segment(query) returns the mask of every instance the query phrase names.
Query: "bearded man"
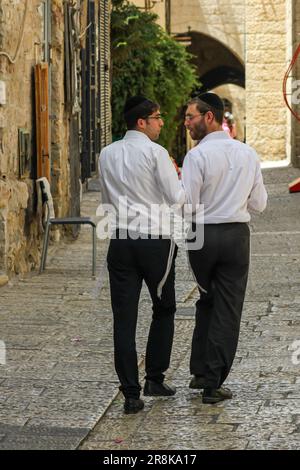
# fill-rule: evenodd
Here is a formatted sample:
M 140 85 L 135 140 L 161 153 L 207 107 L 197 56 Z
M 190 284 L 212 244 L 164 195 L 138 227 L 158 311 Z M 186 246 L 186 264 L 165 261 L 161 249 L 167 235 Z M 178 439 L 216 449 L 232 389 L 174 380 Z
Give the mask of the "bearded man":
M 222 101 L 219 96 L 213 93 L 204 93 L 188 103 L 185 118 L 185 125 L 193 140 L 200 142 L 188 152 L 184 160 L 182 172 L 182 180 L 188 203 L 195 207 L 200 204 L 204 205 L 204 243 L 201 249 L 189 249 L 189 260 L 198 284 L 200 297 L 196 304 L 196 321 L 193 335 L 190 368 L 193 377 L 189 388 L 203 389 L 202 403 L 215 403 L 232 397 L 231 391 L 222 385 L 230 371 L 237 348 L 241 317 L 247 281 L 249 264 L 249 246 L 250 232 L 248 224 L 250 220 L 249 209 L 261 212 L 266 208 L 267 195 L 263 182 L 259 159 L 254 149 L 247 145 L 231 138 L 222 128 L 224 110 Z M 203 233 L 195 227 L 193 233 Z

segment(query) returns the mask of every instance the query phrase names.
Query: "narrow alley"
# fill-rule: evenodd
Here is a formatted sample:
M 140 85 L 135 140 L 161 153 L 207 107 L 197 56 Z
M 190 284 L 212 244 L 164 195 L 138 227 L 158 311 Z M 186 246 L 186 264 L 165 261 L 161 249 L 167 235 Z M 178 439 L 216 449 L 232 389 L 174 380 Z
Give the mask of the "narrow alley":
M 237 355 L 227 382 L 234 392 L 234 399 L 215 405 L 202 405 L 199 392 L 188 389 L 190 376 L 188 368 L 191 338 L 194 321 L 194 305 L 197 294 L 195 286 L 187 267 L 185 253 L 180 250 L 177 259 L 177 302 L 176 331 L 171 366 L 167 378 L 177 386 L 177 394 L 171 398 L 146 398 L 145 409 L 136 415 L 123 416 L 122 398 L 118 391 L 118 383 L 113 364 L 112 319 L 107 274 L 104 267 L 107 243 L 98 240 L 97 253 L 97 280 L 91 278 L 91 236 L 89 227 L 83 228 L 77 241 L 64 241 L 50 251 L 46 271 L 41 275 L 36 273 L 13 279 L 0 290 L 0 339 L 5 346 L 6 360 L 0 363 L 0 449 L 177 449 L 298 449 L 300 442 L 300 402 L 299 379 L 300 353 L 299 349 L 300 331 L 299 309 L 300 305 L 300 194 L 288 194 L 288 183 L 299 176 L 299 170 L 290 167 L 264 170 L 264 177 L 269 196 L 268 207 L 264 214 L 253 217 L 251 222 L 252 240 L 251 267 Z M 143 289 L 141 298 L 137 342 L 140 359 L 140 373 L 143 380 L 143 354 L 151 312 L 151 305 L 147 292 Z M 91 191 L 84 194 L 82 213 L 94 216 L 99 202 L 99 192 Z

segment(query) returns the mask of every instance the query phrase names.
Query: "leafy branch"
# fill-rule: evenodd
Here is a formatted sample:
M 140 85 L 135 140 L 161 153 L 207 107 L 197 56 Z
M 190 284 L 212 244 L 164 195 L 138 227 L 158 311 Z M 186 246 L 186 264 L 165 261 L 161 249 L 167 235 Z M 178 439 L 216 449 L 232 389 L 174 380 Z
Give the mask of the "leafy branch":
M 193 89 L 199 85 L 195 68 L 191 63 L 191 56 L 184 47 L 169 36 L 156 22 L 156 15 L 139 10 L 135 5 L 131 4 L 126 0 L 113 0 L 111 24 L 112 85 L 112 111 L 114 139 L 121 138 L 126 131 L 126 127 L 123 118 L 123 108 L 127 97 L 137 94 L 142 94 L 159 103 L 165 116 L 165 124 L 159 142 L 171 151 L 179 123 L 178 112 L 188 99 Z

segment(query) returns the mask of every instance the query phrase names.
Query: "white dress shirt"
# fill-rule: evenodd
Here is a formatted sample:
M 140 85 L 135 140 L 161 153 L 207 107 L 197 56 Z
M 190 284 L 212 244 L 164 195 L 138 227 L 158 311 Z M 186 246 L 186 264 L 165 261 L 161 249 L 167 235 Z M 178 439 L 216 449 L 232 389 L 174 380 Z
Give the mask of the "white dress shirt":
M 212 224 L 239 222 L 247 222 L 251 219 L 248 209 L 261 212 L 266 208 L 267 194 L 263 181 L 259 159 L 254 149 L 247 145 L 231 138 L 223 131 L 215 131 L 204 137 L 198 145 L 190 150 L 185 157 L 182 172 L 182 181 L 187 197 L 187 202 L 194 206 L 199 203 L 204 205 L 204 224 Z
M 102 204 L 110 204 L 119 218 L 115 227 L 143 233 L 170 235 L 169 210 L 168 206 L 177 204 L 181 206 L 185 201 L 185 194 L 180 183 L 175 169 L 166 150 L 161 146 L 153 141 L 145 134 L 139 131 L 131 130 L 126 132 L 124 138 L 109 145 L 102 150 L 98 162 L 102 199 Z M 136 216 L 139 215 L 138 223 L 136 223 Z M 128 215 L 127 219 L 123 217 L 124 213 Z

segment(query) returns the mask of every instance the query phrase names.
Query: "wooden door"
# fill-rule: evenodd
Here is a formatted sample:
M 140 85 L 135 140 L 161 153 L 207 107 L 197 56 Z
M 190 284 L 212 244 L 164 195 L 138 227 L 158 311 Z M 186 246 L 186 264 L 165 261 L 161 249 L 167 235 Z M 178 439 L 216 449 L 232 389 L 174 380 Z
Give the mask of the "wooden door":
M 35 89 L 36 111 L 36 135 L 37 157 L 37 178 L 46 177 L 50 183 L 51 177 L 50 165 L 49 136 L 49 105 L 48 86 L 49 74 L 48 63 L 40 63 L 35 66 Z

